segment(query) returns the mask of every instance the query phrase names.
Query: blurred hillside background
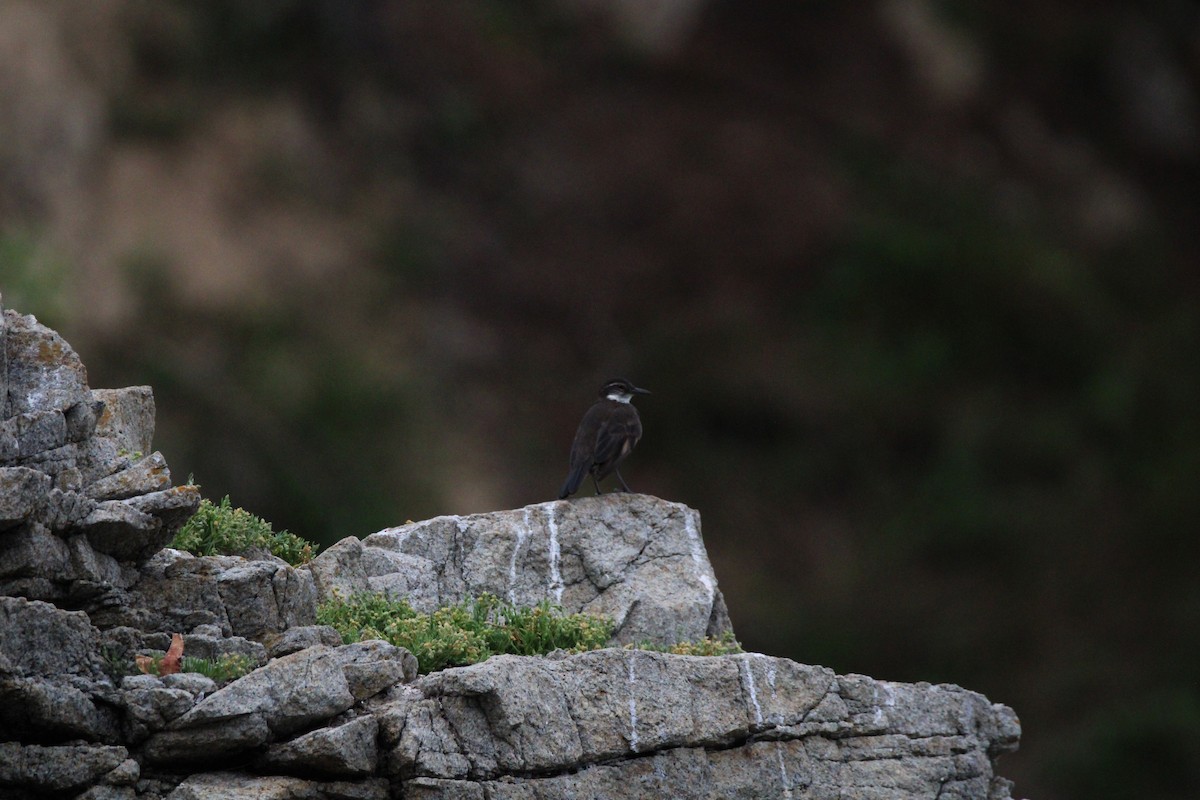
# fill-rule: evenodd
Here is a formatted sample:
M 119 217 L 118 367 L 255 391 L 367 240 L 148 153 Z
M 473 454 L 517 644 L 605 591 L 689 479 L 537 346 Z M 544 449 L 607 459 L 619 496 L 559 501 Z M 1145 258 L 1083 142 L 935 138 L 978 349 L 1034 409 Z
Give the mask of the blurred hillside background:
M 647 434 L 623 473 L 634 489 L 695 506 L 738 634 L 747 648 L 887 679 L 958 683 L 1016 708 L 1025 727 L 1021 750 L 1000 765 L 1018 795 L 1042 799 L 1200 796 L 1200 303 L 1200 7 L 1196 3 L 681 0 L 103 0 L 0 0 L 0 285 L 5 303 L 60 330 L 83 356 L 94 387 L 152 384 L 158 404 L 157 442 L 177 476 L 324 544 L 413 519 L 509 508 L 554 498 L 576 423 L 604 378 L 623 373 L 655 393 L 639 401 Z

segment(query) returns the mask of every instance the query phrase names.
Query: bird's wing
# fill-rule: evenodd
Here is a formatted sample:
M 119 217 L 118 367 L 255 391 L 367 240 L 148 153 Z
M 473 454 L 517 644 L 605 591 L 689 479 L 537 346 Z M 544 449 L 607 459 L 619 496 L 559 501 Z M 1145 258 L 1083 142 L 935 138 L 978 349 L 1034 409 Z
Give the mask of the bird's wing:
M 588 409 L 580 423 L 573 441 L 570 453 L 568 475 L 561 488 L 559 497 L 564 498 L 576 491 L 593 464 L 593 443 L 587 433 L 592 429 L 594 419 L 602 410 L 602 404 L 598 402 Z

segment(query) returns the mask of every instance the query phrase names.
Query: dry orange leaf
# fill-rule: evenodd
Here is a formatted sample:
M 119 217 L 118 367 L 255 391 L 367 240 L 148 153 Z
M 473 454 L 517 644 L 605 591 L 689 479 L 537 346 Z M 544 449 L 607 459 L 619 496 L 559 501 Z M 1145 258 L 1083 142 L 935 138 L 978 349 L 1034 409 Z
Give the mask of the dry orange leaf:
M 177 633 L 173 635 L 171 644 L 165 655 L 159 663 L 158 674 L 162 676 L 178 673 L 181 668 L 181 663 L 184 646 L 184 641 L 181 634 Z
M 143 655 L 135 655 L 135 662 L 138 669 L 145 674 L 154 674 L 153 668 L 154 664 L 154 657 Z

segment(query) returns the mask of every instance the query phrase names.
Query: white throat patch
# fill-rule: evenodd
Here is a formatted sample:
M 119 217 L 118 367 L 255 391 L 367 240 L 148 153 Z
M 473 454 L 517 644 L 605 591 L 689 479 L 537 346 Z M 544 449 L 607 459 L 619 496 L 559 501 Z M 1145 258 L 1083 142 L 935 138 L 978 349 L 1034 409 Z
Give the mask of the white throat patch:
M 632 397 L 632 393 L 625 393 L 617 391 L 614 391 L 606 395 L 607 399 L 623 403 L 630 403 Z

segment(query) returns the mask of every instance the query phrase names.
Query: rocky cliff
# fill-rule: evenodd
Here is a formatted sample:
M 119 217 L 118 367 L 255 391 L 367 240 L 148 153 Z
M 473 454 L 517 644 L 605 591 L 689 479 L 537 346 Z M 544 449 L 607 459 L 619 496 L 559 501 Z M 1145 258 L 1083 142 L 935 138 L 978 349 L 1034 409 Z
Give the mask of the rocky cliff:
M 891 683 L 757 654 L 693 657 L 618 647 L 633 642 L 669 643 L 729 632 L 730 622 L 702 541 L 699 514 L 687 507 L 640 495 L 611 495 L 467 517 L 439 517 L 340 542 L 298 570 L 273 557 L 196 557 L 164 547 L 200 502 L 195 487 L 173 487 L 164 457 L 151 450 L 154 410 L 150 389 L 91 390 L 81 360 L 60 337 L 30 317 L 5 311 L 0 331 L 0 794 L 15 800 L 82 797 L 97 800 L 496 798 L 746 797 L 1009 798 L 1009 783 L 995 774 L 995 757 L 1016 748 L 1020 725 L 1011 710 L 957 686 Z M 486 591 L 524 605 L 549 598 L 571 611 L 603 612 L 617 623 L 612 648 L 571 655 L 509 656 L 418 677 L 416 659 L 404 649 L 374 640 L 344 646 L 334 630 L 314 624 L 317 603 L 332 592 L 388 592 L 426 610 Z M 174 633 L 182 633 L 187 653 L 208 658 L 238 653 L 258 668 L 222 687 L 201 674 L 123 675 L 117 667 L 150 650 L 165 651 Z

